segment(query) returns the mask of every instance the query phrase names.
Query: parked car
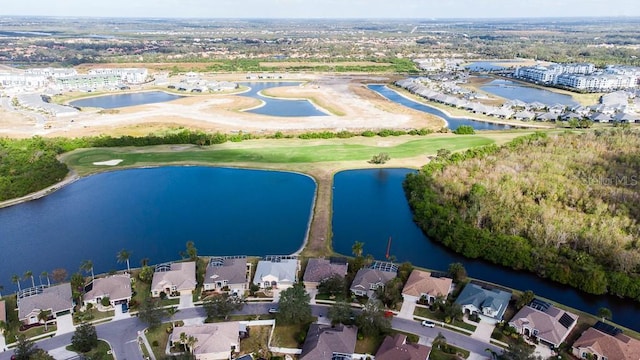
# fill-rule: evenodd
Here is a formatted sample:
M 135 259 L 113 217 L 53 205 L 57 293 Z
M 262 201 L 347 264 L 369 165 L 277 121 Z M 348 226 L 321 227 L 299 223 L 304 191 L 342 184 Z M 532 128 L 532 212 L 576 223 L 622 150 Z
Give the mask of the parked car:
M 273 314 L 278 313 L 278 309 L 276 308 L 270 308 L 268 311 L 268 313 Z
M 435 327 L 435 323 L 431 321 L 425 320 L 421 322 L 422 326 L 433 328 Z

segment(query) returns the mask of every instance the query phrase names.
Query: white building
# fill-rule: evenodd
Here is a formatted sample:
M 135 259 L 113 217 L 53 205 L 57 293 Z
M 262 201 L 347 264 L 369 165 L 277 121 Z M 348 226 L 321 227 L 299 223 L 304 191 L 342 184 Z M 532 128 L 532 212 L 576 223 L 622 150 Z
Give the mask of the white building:
M 74 76 L 78 75 L 77 71 L 72 68 L 56 68 L 48 67 L 46 68 L 34 68 L 25 70 L 25 74 L 35 75 L 39 75 L 48 78 L 56 78 Z
M 148 74 L 148 70 L 145 68 L 96 68 L 88 71 L 88 75 L 118 76 L 123 83 L 134 84 L 138 84 L 143 83 L 147 80 Z
M 56 78 L 55 81 L 56 87 L 61 90 L 85 90 L 89 91 L 97 89 L 105 89 L 118 87 L 122 82 L 120 77 L 116 75 L 77 75 L 75 76 Z
M 298 260 L 296 257 L 286 256 L 268 256 L 263 260 L 258 262 L 255 273 L 253 283 L 264 289 L 270 289 L 275 288 L 283 290 L 292 286 L 297 282 L 297 275 L 300 265 Z
M 4 72 L 0 74 L 0 85 L 9 88 L 18 87 L 22 89 L 33 89 L 45 87 L 49 84 L 47 77 L 42 75 L 12 73 Z

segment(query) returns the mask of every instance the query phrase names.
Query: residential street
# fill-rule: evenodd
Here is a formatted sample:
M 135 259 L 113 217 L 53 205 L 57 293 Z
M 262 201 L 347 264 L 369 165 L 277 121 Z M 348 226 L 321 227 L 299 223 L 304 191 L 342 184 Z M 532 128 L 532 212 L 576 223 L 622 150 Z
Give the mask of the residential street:
M 147 327 L 136 316 L 126 319 L 118 320 L 96 325 L 98 337 L 110 343 L 112 347 L 117 360 L 143 360 L 137 340 L 138 332 Z M 394 329 L 417 334 L 432 341 L 440 332 L 444 335 L 449 343 L 466 349 L 479 355 L 485 355 L 485 349 L 489 348 L 500 352 L 500 348 L 452 331 L 440 328 L 428 328 L 421 326 L 419 322 L 405 319 L 393 318 L 392 325 Z M 38 341 L 37 346 L 48 351 L 69 345 L 73 334 L 70 333 Z M 172 320 L 181 320 L 204 317 L 205 313 L 201 306 L 179 310 L 174 316 Z M 235 314 L 266 314 L 269 308 L 273 307 L 274 303 L 253 303 L 245 305 L 243 309 Z M 312 312 L 314 316 L 319 316 L 326 318 L 328 306 L 320 305 L 312 305 Z M 13 351 L 0 352 L 0 360 L 9 360 Z

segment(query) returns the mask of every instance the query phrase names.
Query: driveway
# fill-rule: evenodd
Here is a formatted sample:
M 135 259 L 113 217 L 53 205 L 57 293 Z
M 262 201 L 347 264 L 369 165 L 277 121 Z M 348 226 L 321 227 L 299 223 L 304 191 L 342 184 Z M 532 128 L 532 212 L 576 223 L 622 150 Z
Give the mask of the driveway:
M 128 318 L 131 316 L 129 312 L 123 313 L 122 309 L 122 305 L 118 304 L 119 305 L 115 305 L 114 310 L 115 314 L 113 320 L 114 321 L 115 321 Z
M 471 336 L 472 337 L 479 340 L 489 343 L 491 338 L 491 335 L 496 325 L 481 321 L 477 323 L 477 327 L 475 331 Z
M 61 316 L 57 317 L 57 327 L 56 336 L 63 334 L 70 333 L 75 331 L 75 327 L 73 324 L 73 319 L 71 314 Z
M 180 297 L 180 302 L 178 306 L 178 309 L 185 309 L 194 307 L 193 300 L 193 295 L 191 294 L 181 294 Z
M 48 351 L 49 355 L 50 355 L 57 360 L 65 360 L 77 358 L 80 356 L 76 353 L 68 350 L 67 351 L 65 347 L 60 347 Z
M 401 309 L 397 316 L 404 319 L 413 320 L 413 316 L 415 309 L 416 305 L 414 302 L 410 301 L 403 301 Z

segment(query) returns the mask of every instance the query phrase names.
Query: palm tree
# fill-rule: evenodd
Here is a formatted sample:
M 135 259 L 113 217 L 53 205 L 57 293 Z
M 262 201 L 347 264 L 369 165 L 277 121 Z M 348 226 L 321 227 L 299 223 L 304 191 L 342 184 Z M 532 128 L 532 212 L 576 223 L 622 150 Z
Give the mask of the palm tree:
M 117 259 L 118 263 L 121 263 L 126 261 L 127 267 L 127 272 L 130 273 L 130 267 L 129 260 L 131 253 L 128 251 L 124 249 L 121 250 L 121 251 L 117 253 Z
M 33 275 L 33 272 L 30 270 L 26 271 L 25 272 L 23 275 L 24 280 L 28 280 L 26 279 L 31 278 L 32 282 L 32 287 L 35 287 L 35 283 Z
M 181 334 L 180 332 L 180 342 L 187 351 L 186 346 L 186 345 L 188 337 L 187 337 L 186 333 L 182 332 Z
M 14 274 L 11 279 L 12 282 L 18 286 L 18 290 L 19 292 L 21 291 L 20 284 L 20 277 L 16 274 Z
M 612 318 L 612 314 L 611 310 L 605 307 L 603 307 L 598 310 L 598 316 L 602 318 L 602 321 L 604 324 L 605 320 L 606 319 L 610 319 Z
M 145 257 L 140 260 L 140 263 L 142 267 L 147 266 L 150 260 L 150 259 Z
M 44 277 L 47 279 L 47 283 L 48 285 L 46 286 L 50 286 L 50 281 L 48 277 L 48 273 L 47 271 L 43 271 L 40 276 L 43 277 Z
M 171 307 L 167 309 L 166 308 L 166 312 L 169 317 L 170 318 L 172 327 L 174 327 L 174 323 L 172 319 L 177 312 L 179 312 L 180 311 L 176 308 L 178 307 Z
M 356 257 L 360 257 L 362 256 L 364 243 L 356 241 L 353 245 L 352 248 L 352 252 Z
M 187 339 L 187 344 L 189 351 L 189 352 L 193 354 L 195 344 L 196 344 L 198 340 L 197 338 L 193 336 L 189 336 Z
M 45 326 L 45 331 L 47 330 L 48 326 L 47 321 L 49 317 L 51 314 L 51 310 L 42 310 L 38 313 L 38 317 L 37 315 L 39 321 L 43 321 Z
M 91 260 L 84 260 L 81 264 L 80 269 L 86 272 L 90 272 L 92 277 L 92 281 L 94 279 L 93 264 Z

